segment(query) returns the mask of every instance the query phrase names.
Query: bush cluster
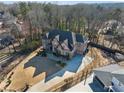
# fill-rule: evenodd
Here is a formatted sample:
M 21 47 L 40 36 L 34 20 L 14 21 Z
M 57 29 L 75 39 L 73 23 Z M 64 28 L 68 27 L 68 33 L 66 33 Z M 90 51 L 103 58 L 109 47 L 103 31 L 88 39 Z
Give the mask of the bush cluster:
M 62 67 L 65 67 L 66 65 L 67 64 L 60 61 L 56 61 L 58 62 L 56 63 Z
M 24 54 L 25 53 L 35 50 L 40 44 L 40 41 L 33 40 L 33 41 L 26 43 L 21 46 L 21 50 Z

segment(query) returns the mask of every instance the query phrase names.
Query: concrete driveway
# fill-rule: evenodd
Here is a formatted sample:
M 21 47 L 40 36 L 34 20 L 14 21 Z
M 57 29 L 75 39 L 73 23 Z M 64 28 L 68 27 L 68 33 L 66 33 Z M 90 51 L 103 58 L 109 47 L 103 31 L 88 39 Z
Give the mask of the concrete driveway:
M 34 71 L 33 77 L 37 76 L 42 73 L 45 72 L 46 73 L 46 77 L 47 77 L 61 70 L 62 68 L 61 67 L 56 65 L 56 61 L 55 63 L 54 61 L 49 59 L 46 57 L 37 56 L 35 57 L 29 61 L 30 62 L 25 63 L 24 68 L 32 67 L 35 68 L 35 73 Z
M 46 81 L 47 81 L 57 76 L 58 76 L 62 77 L 66 71 L 76 73 L 76 72 L 80 66 L 81 65 L 83 56 L 79 55 L 77 55 L 70 60 L 66 62 L 67 64 L 64 68 L 51 76 L 47 78 L 46 77 Z

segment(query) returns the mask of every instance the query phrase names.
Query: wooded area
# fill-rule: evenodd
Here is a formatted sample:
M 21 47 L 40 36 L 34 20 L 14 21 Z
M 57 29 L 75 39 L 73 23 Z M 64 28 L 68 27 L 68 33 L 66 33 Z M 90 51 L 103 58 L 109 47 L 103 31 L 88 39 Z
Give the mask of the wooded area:
M 65 31 L 69 31 L 80 34 L 84 37 L 88 38 L 88 45 L 86 50 L 91 52 L 89 56 L 92 58 L 95 58 L 93 62 L 87 67 L 79 73 L 76 74 L 73 78 L 69 78 L 61 82 L 65 85 L 62 86 L 56 85 L 58 87 L 52 86 L 56 89 L 51 88 L 47 90 L 50 91 L 63 91 L 71 86 L 76 84 L 84 79 L 86 80 L 88 74 L 91 73 L 92 69 L 98 66 L 108 65 L 110 60 L 107 60 L 107 58 L 112 57 L 116 59 L 122 58 L 123 61 L 124 47 L 124 3 L 120 4 L 121 3 L 107 3 L 105 4 L 101 3 L 97 4 L 93 3 L 91 4 L 81 3 L 73 5 L 59 5 L 58 2 L 51 3 L 39 2 L 15 2 L 11 4 L 6 4 L 1 2 L 0 5 L 0 61 L 2 65 L 0 67 L 0 71 L 4 70 L 4 72 L 0 73 L 2 77 L 0 78 L 0 82 L 3 81 L 9 71 L 18 65 L 27 55 L 31 53 L 38 48 L 42 48 L 43 50 L 42 43 L 42 37 L 49 31 L 56 30 L 54 29 Z M 13 58 L 13 55 L 17 56 L 20 59 L 16 59 L 15 64 L 14 61 L 10 62 L 9 58 Z M 3 66 L 4 61 L 7 61 L 11 63 L 8 67 L 7 65 Z M 8 83 L 6 87 L 11 83 L 12 83 L 10 79 L 8 79 Z M 31 86 L 26 83 L 25 85 L 26 89 Z M 22 66 L 20 71 L 23 73 L 23 64 L 20 66 Z M 119 58 L 118 57 L 116 53 L 120 53 Z M 96 50 L 91 48 L 96 47 Z M 13 71 L 10 76 L 13 75 Z M 37 54 L 34 51 L 35 55 L 33 57 Z M 25 82 L 25 77 L 23 77 Z M 24 87 L 23 92 L 25 89 Z M 20 72 L 19 75 L 21 75 Z M 78 79 L 81 78 L 80 80 Z M 59 87 L 61 86 L 62 88 Z M 16 90 L 11 90 L 14 91 Z
M 88 37 L 90 41 L 92 41 L 96 43 L 100 43 L 98 42 L 101 41 L 101 34 L 104 35 L 103 31 L 100 33 L 99 32 L 100 28 L 101 30 L 105 26 L 105 22 L 111 20 L 116 20 L 116 21 L 121 23 L 121 27 L 123 27 L 124 21 L 124 10 L 122 6 L 124 5 L 122 4 L 121 4 L 120 8 L 118 4 L 118 7 L 109 7 L 109 3 L 108 5 L 100 4 L 86 4 L 66 5 L 57 5 L 57 3 L 54 4 L 50 3 L 46 3 L 28 2 L 16 2 L 14 3 L 9 5 L 1 3 L 0 6 L 0 10 L 6 12 L 8 15 L 8 19 L 16 19 L 16 24 L 15 24 L 12 22 L 10 26 L 11 28 L 11 34 L 15 37 L 22 49 L 23 50 L 29 50 L 36 49 L 37 46 L 41 45 L 41 43 L 40 41 L 42 37 L 42 35 L 52 29 L 58 29 L 66 31 L 74 31 L 72 32 L 83 34 L 81 35 L 86 36 Z M 108 29 L 112 31 L 111 35 L 113 36 L 110 41 L 110 43 L 114 43 L 110 46 L 111 48 L 115 42 L 119 47 L 120 51 L 121 50 L 124 48 L 123 46 L 123 42 L 118 43 L 121 37 L 123 40 L 123 37 L 124 31 L 121 31 L 117 29 L 118 24 L 117 24 Z M 21 43 L 20 39 L 23 38 L 25 39 L 25 43 L 21 44 Z M 17 24 L 21 25 L 21 29 L 20 30 Z M 103 39 L 103 45 L 105 41 Z M 16 51 L 16 48 L 13 49 Z M 13 46 L 14 48 L 14 43 Z

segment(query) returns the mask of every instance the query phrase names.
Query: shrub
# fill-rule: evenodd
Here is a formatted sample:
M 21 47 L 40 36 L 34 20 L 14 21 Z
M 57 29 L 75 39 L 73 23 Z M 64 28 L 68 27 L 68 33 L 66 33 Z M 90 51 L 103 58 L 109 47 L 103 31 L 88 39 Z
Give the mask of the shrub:
M 56 61 L 58 62 L 56 63 L 62 67 L 65 67 L 66 65 L 67 64 L 60 61 Z
M 9 80 L 8 78 L 7 84 L 10 84 L 11 82 L 10 78 Z
M 56 53 L 54 51 L 53 54 L 54 55 L 56 56 Z
M 38 51 L 37 56 L 41 55 L 42 53 L 42 51 Z
M 66 66 L 66 63 L 61 63 L 61 66 L 64 67 Z
M 67 54 L 66 59 L 69 60 L 70 59 L 69 54 Z
M 45 50 L 44 50 L 41 55 L 44 57 L 48 56 L 47 55 Z
M 4 87 L 8 87 L 10 85 L 11 81 L 10 79 L 7 79 L 6 86 Z
M 21 50 L 24 54 L 25 53 L 32 51 L 38 47 L 40 45 L 40 41 L 33 40 L 33 41 L 26 43 L 25 43 L 21 46 Z
M 57 57 L 62 56 L 59 52 L 53 52 L 53 55 Z
M 46 50 L 42 50 L 44 51 L 39 51 L 37 54 L 37 56 L 42 55 L 40 56 L 46 57 L 47 55 Z
M 62 62 L 61 61 L 57 61 L 57 62 L 60 66 Z
M 0 92 L 3 92 L 2 88 L 1 90 L 0 88 Z

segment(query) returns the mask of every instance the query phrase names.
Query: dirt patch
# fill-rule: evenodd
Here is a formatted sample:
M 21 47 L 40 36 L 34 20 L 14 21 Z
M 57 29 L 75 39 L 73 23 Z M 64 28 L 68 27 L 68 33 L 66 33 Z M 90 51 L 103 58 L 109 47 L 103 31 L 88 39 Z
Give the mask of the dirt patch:
M 13 61 L 8 63 L 8 65 L 4 67 L 2 67 L 2 71 L 0 71 L 0 82 L 2 82 L 9 72 L 19 64 L 25 57 L 26 56 L 16 56 L 14 59 L 16 58 L 17 59 Z M 9 65 L 9 63 L 10 63 L 10 64 Z
M 104 54 L 103 56 L 103 51 L 99 49 L 95 48 L 91 48 L 87 54 L 86 55 L 94 59 L 93 62 L 94 67 L 98 67 L 103 66 L 109 64 L 111 64 L 112 63 L 107 56 L 106 58 Z
M 38 49 L 33 52 L 27 57 L 15 68 L 9 73 L 7 77 L 9 77 L 12 72 L 13 72 L 13 74 L 10 79 L 11 81 L 10 85 L 5 89 L 7 90 L 11 90 L 22 91 L 20 90 L 25 88 L 24 87 L 28 85 L 31 86 L 35 84 L 39 81 L 44 79 L 45 77 L 45 72 L 44 72 L 40 74 L 35 77 L 33 77 L 33 76 L 35 69 L 36 68 L 32 67 L 24 68 L 25 63 L 26 63 L 32 58 L 35 56 L 36 56 L 37 52 L 38 51 L 41 49 Z M 3 88 L 4 90 L 4 86 L 6 85 L 6 79 L 0 84 L 0 88 Z

